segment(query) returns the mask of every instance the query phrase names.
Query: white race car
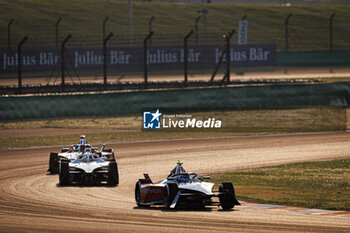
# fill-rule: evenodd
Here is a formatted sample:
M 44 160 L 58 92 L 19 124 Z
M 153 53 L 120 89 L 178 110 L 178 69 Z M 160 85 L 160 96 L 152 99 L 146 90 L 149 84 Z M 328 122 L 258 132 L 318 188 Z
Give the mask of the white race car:
M 114 153 L 113 149 L 105 149 L 105 145 L 103 145 L 99 151 L 97 148 L 93 147 L 84 140 L 83 142 L 82 140 L 78 143 L 85 143 L 83 144 L 77 144 L 73 145 L 69 148 L 62 148 L 60 153 L 51 152 L 50 154 L 48 171 L 52 174 L 54 174 L 58 173 L 59 163 L 60 160 L 64 160 L 73 161 L 87 149 L 91 149 L 92 153 L 94 153 L 100 156 L 100 157 L 104 157 L 108 159 L 114 159 Z M 84 137 L 85 140 L 85 136 L 80 136 Z
M 232 183 L 229 182 L 220 184 L 218 192 L 213 192 L 213 183 L 203 181 L 210 178 L 209 177 L 197 178 L 197 173 L 186 172 L 184 171 L 180 173 L 172 173 L 164 180 L 153 183 L 148 174 L 144 174 L 145 179 L 139 179 L 135 187 L 135 197 L 136 203 L 139 207 L 155 205 L 164 205 L 165 209 L 182 207 L 189 208 L 203 208 L 209 205 L 219 205 L 224 209 L 231 209 L 236 205 L 240 205 L 235 196 L 235 192 Z M 213 201 L 212 197 L 218 197 L 219 201 Z
M 59 181 L 62 186 L 73 184 L 88 185 L 95 185 L 105 183 L 114 186 L 119 184 L 119 177 L 117 164 L 115 159 L 108 159 L 105 157 L 101 157 L 97 154 L 91 153 L 90 149 L 86 149 L 82 154 L 78 155 L 76 160 L 68 161 L 70 160 L 59 160 Z

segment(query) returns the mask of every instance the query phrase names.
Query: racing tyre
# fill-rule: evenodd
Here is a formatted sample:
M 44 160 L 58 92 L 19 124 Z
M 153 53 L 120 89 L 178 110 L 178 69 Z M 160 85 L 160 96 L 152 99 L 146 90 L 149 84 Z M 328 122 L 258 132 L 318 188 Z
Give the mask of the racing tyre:
M 142 204 L 140 200 L 141 196 L 140 185 L 141 185 L 140 181 L 138 181 L 135 186 L 135 201 L 138 207 L 144 207 L 146 206 Z
M 58 173 L 58 165 L 59 167 L 58 160 L 58 154 L 56 153 L 50 153 L 49 163 L 49 167 L 48 172 L 50 172 L 52 174 Z
M 60 162 L 59 169 L 59 178 L 60 184 L 61 186 L 65 186 L 69 184 L 69 161 L 66 161 L 64 160 Z
M 219 193 L 220 191 L 219 198 L 221 207 L 225 210 L 226 210 L 230 209 L 234 207 L 234 205 L 240 205 L 240 203 L 236 200 L 235 195 L 234 188 L 232 184 L 233 183 L 227 182 L 225 183 L 221 183 L 219 186 Z
M 177 184 L 169 183 L 165 186 L 163 193 L 163 202 L 165 209 L 169 209 L 178 191 L 178 189 Z
M 114 160 L 110 161 L 109 165 L 108 182 L 107 180 L 108 185 L 115 186 L 119 184 L 119 177 L 118 168 L 117 164 L 115 160 L 113 161 Z

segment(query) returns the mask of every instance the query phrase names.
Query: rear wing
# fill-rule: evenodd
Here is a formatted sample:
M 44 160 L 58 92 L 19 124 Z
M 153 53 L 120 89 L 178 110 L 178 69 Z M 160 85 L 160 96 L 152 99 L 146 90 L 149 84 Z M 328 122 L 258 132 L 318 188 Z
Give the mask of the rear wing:
M 145 173 L 143 174 L 145 179 L 151 181 L 149 182 L 153 183 L 148 173 Z

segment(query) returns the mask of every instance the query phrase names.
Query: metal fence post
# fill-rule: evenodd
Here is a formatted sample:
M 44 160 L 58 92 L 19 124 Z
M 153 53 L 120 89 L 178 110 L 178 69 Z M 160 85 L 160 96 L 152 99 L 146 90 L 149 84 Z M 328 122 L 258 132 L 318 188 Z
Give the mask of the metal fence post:
M 59 23 L 60 23 L 62 19 L 60 18 L 59 18 L 56 23 L 55 26 L 56 41 L 56 48 L 60 47 L 59 46 L 59 33 L 58 29 Z
M 197 13 L 202 13 L 203 15 L 203 36 L 205 42 L 207 30 L 206 19 L 206 15 L 208 12 L 209 11 L 205 8 L 201 9 L 199 9 L 198 8 Z
M 103 44 L 103 54 L 104 58 L 103 63 L 103 69 L 104 83 L 104 87 L 106 90 L 107 80 L 107 69 L 108 61 L 107 44 L 108 41 L 113 35 L 112 31 L 107 37 L 107 38 L 104 39 Z
M 149 21 L 149 26 L 148 24 L 149 28 L 149 34 L 152 30 L 152 23 L 155 17 L 156 16 L 152 16 Z M 151 47 L 152 45 L 152 38 L 150 38 L 149 43 Z
M 151 31 L 146 37 L 144 40 L 144 81 L 146 86 L 148 82 L 148 68 L 147 59 L 148 61 L 147 57 L 148 45 L 147 43 L 149 39 L 150 39 L 153 34 L 153 31 Z
M 230 39 L 228 36 L 226 39 L 226 72 L 225 77 L 228 84 L 230 81 L 230 57 L 231 59 L 230 54 Z
M 336 15 L 335 11 L 330 17 L 329 24 L 329 28 L 330 38 L 329 43 L 330 41 L 329 50 L 332 51 L 333 49 L 333 20 Z
M 17 59 L 18 71 L 18 88 L 21 89 L 22 87 L 22 46 L 26 41 L 28 38 L 29 37 L 25 36 L 18 45 L 18 55 Z
M 133 44 L 133 24 L 132 7 L 132 0 L 128 0 L 128 24 L 129 40 L 129 45 L 132 46 Z
M 225 36 L 226 42 L 226 73 L 224 79 L 225 77 L 228 84 L 230 81 L 230 64 L 231 60 L 230 45 L 230 40 L 235 33 L 235 31 L 233 28 L 232 31 Z
M 221 65 L 223 58 L 225 54 L 224 52 L 226 51 L 226 47 L 220 54 L 221 54 L 219 58 L 219 60 L 217 64 L 211 77 L 210 83 L 213 84 L 215 77 Z
M 70 33 L 62 42 L 61 45 L 61 81 L 62 89 L 64 88 L 65 82 L 65 75 L 64 71 L 65 63 L 64 57 L 65 59 L 65 45 L 72 36 Z
M 287 52 L 289 48 L 288 39 L 289 33 L 288 29 L 289 19 L 292 15 L 293 14 L 288 14 L 286 18 L 285 19 L 285 49 Z
M 200 14 L 197 18 L 196 16 L 195 23 L 195 44 L 198 45 L 198 23 L 201 17 Z
M 103 44 L 106 37 L 105 34 L 105 30 L 106 24 L 109 19 L 108 15 L 104 20 L 103 22 L 102 35 L 102 44 Z
M 188 47 L 187 42 L 189 38 L 193 33 L 195 31 L 191 30 L 184 38 L 184 83 L 185 87 L 187 85 L 188 77 Z
M 227 34 L 228 35 L 223 35 L 223 37 L 226 41 L 226 48 L 222 50 L 219 60 L 217 64 L 211 77 L 210 83 L 213 84 L 215 77 L 222 63 L 224 57 L 226 54 L 226 70 L 225 74 L 223 78 L 223 81 L 227 80 L 227 83 L 231 82 L 230 81 L 230 62 L 231 58 L 230 49 L 230 40 L 235 33 L 236 32 L 233 28 L 232 31 Z
M 11 26 L 14 21 L 14 19 L 11 19 L 8 24 L 8 49 L 11 49 Z

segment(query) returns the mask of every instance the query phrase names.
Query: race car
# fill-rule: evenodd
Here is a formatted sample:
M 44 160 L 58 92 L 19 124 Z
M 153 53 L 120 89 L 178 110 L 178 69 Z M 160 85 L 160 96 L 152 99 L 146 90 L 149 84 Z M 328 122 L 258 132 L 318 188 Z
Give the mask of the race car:
M 105 183 L 108 185 L 114 186 L 119 184 L 119 178 L 117 162 L 114 158 L 107 159 L 106 157 L 101 157 L 97 154 L 92 153 L 90 148 L 86 148 L 82 154 L 78 155 L 76 160 L 71 161 L 65 160 L 59 160 L 59 181 L 61 186 L 64 186 L 72 184 L 87 185 L 96 185 Z
M 76 159 L 77 159 L 77 157 L 83 153 L 86 148 L 90 148 L 92 152 L 93 153 L 97 154 L 101 157 L 112 158 L 110 159 L 115 158 L 113 149 L 106 149 L 104 144 L 99 151 L 97 148 L 91 146 L 85 139 L 85 135 L 82 135 L 78 144 L 74 144 L 69 148 L 62 148 L 60 153 L 51 152 L 50 154 L 49 161 L 49 166 L 48 171 L 52 174 L 57 174 L 59 169 L 59 161 L 62 160 L 72 161 Z
M 164 205 L 164 209 L 181 208 L 196 208 L 201 209 L 206 206 L 215 205 L 220 205 L 225 210 L 231 209 L 236 205 L 240 205 L 235 196 L 233 184 L 228 182 L 220 184 L 218 192 L 213 192 L 214 183 L 205 182 L 210 177 L 197 178 L 197 174 L 192 172 L 187 172 L 182 168 L 182 163 L 174 168 L 170 173 L 166 179 L 158 182 L 152 182 L 148 174 L 144 174 L 144 179 L 139 179 L 135 186 L 135 199 L 137 206 L 142 207 L 154 205 Z M 213 197 L 218 197 L 219 201 L 214 202 Z

